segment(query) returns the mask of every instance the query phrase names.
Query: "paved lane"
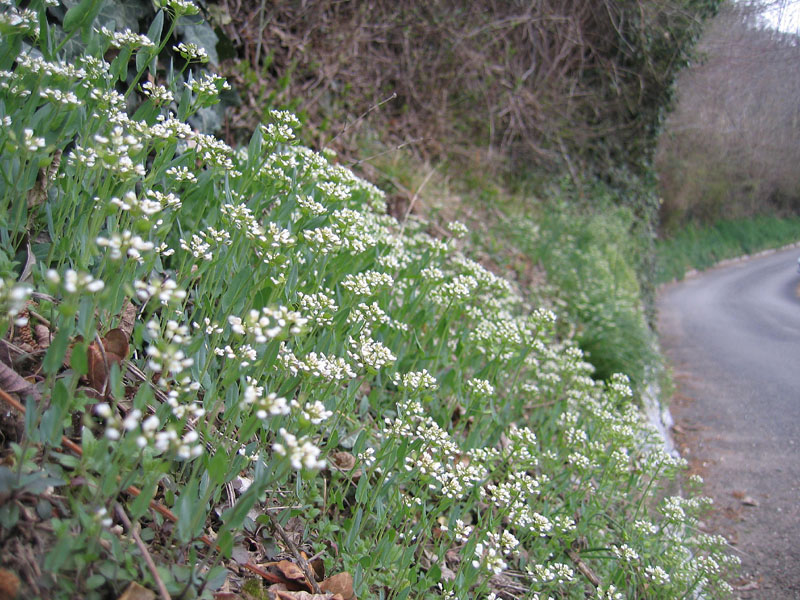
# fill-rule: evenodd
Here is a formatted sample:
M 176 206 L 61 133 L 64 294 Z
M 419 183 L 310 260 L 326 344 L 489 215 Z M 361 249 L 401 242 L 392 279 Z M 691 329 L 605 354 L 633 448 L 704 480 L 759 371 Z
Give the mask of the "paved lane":
M 800 303 L 797 292 L 800 276 L 797 272 L 798 249 L 792 249 L 713 270 L 663 290 L 659 299 L 659 330 L 662 346 L 673 367 L 677 387 L 672 409 L 677 425 L 676 438 L 685 455 L 707 480 L 706 493 L 714 498 L 717 509 L 708 523 L 734 541 L 743 561 L 743 573 L 752 590 L 739 592 L 740 598 L 800 599 Z

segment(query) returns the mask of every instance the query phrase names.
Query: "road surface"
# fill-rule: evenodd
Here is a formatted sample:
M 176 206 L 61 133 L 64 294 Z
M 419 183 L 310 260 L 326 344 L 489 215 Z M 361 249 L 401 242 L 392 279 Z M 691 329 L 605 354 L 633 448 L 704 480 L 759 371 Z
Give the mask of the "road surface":
M 738 598 L 773 600 L 800 598 L 800 315 L 798 249 L 790 249 L 713 270 L 662 290 L 658 301 L 661 345 L 671 364 L 677 388 L 671 407 L 675 421 L 674 436 L 683 455 L 706 480 L 705 493 L 714 499 L 716 509 L 704 525 L 729 537 L 743 563 Z

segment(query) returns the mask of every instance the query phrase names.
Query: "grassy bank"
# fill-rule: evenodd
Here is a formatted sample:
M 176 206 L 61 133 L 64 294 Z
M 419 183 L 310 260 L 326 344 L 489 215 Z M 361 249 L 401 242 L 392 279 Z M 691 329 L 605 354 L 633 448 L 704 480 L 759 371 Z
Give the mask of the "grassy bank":
M 800 240 L 800 217 L 790 217 L 761 216 L 748 219 L 721 221 L 709 226 L 700 226 L 692 224 L 667 239 L 659 240 L 656 245 L 657 259 L 656 277 L 659 284 L 675 279 L 682 279 L 686 272 L 692 269 L 704 270 L 723 260 L 789 244 Z
M 385 193 L 324 153 L 296 144 L 299 121 L 287 111 L 270 111 L 240 148 L 192 127 L 192 116 L 217 103 L 227 83 L 200 69 L 205 54 L 196 46 L 172 44 L 179 20 L 200 10 L 186 0 L 165 0 L 146 36 L 91 27 L 99 3 L 80 2 L 52 23 L 42 2 L 8 8 L 0 46 L 0 381 L 3 412 L 0 466 L 0 580 L 22 598 L 132 597 L 140 585 L 163 598 L 393 599 L 420 598 L 675 598 L 729 593 L 724 539 L 697 532 L 706 498 L 671 494 L 685 462 L 667 454 L 638 410 L 628 376 L 589 363 L 583 337 L 597 323 L 626 328 L 614 305 L 639 311 L 629 235 L 632 217 L 624 208 L 581 215 L 548 201 L 525 218 L 518 212 L 498 216 L 497 236 L 485 238 L 458 221 L 409 214 L 422 182 L 399 219 L 387 214 Z M 507 248 L 517 239 L 526 266 L 541 264 L 548 282 L 539 297 L 506 267 L 515 263 L 481 243 Z M 628 341 L 622 336 L 592 351 L 591 361 Z

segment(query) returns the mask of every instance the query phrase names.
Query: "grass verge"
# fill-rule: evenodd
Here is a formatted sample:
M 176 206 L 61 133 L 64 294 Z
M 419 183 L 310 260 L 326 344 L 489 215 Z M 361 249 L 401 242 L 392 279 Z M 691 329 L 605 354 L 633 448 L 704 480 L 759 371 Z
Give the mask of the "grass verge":
M 668 238 L 658 241 L 656 245 L 657 259 L 657 283 L 664 283 L 676 279 L 681 280 L 687 271 L 693 269 L 702 270 L 710 267 L 723 260 L 782 246 L 796 242 L 800 237 L 800 217 L 757 216 L 752 218 L 721 221 L 709 226 L 699 226 L 692 224 Z

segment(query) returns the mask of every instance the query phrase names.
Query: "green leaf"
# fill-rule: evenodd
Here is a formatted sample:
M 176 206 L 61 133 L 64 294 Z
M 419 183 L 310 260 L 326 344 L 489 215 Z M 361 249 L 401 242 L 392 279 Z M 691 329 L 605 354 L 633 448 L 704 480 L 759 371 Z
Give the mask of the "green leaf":
M 6 503 L 0 507 L 0 526 L 7 530 L 11 530 L 17 523 L 19 519 L 19 506 L 15 503 Z
M 234 506 L 228 509 L 221 515 L 221 519 L 227 530 L 235 530 L 240 528 L 247 514 L 254 505 L 258 498 L 261 488 L 255 481 L 239 499 Z
M 224 483 L 227 468 L 228 458 L 224 450 L 217 448 L 215 455 L 208 460 L 208 473 L 211 480 L 216 486 Z
M 20 479 L 20 484 L 26 491 L 37 495 L 42 493 L 48 488 L 53 487 L 53 488 L 62 486 L 66 483 L 64 480 L 46 475 L 44 472 L 37 472 L 27 474 Z
M 55 374 L 61 367 L 65 356 L 71 333 L 71 328 L 64 324 L 59 330 L 55 337 L 52 341 L 45 355 L 43 363 L 43 370 L 45 374 L 50 375 Z
M 142 486 L 141 493 L 133 501 L 130 506 L 131 519 L 139 519 L 145 514 L 149 507 L 150 502 L 154 496 L 156 491 L 158 477 L 154 482 L 150 482 L 146 485 Z
M 70 401 L 70 397 L 69 392 L 62 380 L 58 380 L 55 384 L 51 399 L 51 405 L 45 412 L 42 417 L 40 427 L 42 434 L 42 439 L 46 440 L 53 446 L 59 446 L 63 432 L 63 423 Z
M 103 575 L 96 574 L 87 578 L 84 582 L 84 587 L 89 590 L 93 590 L 99 587 L 105 583 L 106 579 Z
M 80 341 L 73 346 L 70 359 L 70 365 L 74 371 L 80 375 L 86 375 L 88 372 L 88 344 L 84 341 Z
M 68 10 L 64 18 L 62 27 L 67 34 L 91 24 L 95 17 L 99 12 L 102 7 L 104 0 L 82 0 L 79 3 Z
M 161 37 L 163 32 L 164 14 L 165 14 L 162 8 L 156 15 L 148 30 L 146 35 L 153 43 L 156 48 L 161 44 Z
M 363 518 L 363 510 L 359 506 L 353 518 L 346 521 L 345 527 L 347 530 L 347 535 L 344 542 L 344 546 L 346 550 L 350 550 L 354 542 L 360 531 L 362 518 Z M 366 477 L 362 477 L 362 480 L 366 480 Z

